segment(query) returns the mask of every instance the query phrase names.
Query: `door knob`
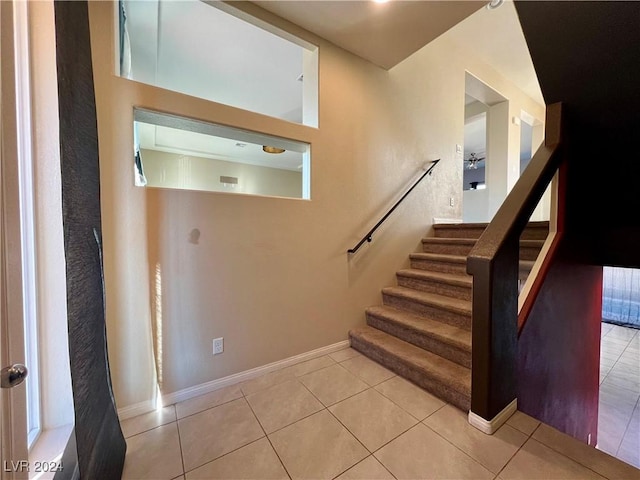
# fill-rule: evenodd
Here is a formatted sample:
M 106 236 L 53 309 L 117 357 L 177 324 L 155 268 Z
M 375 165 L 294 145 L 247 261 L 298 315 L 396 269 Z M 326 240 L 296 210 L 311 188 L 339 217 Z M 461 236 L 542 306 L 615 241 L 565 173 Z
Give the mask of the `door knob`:
M 29 373 L 25 365 L 19 364 L 15 364 L 11 366 L 3 368 L 0 372 L 0 384 L 1 388 L 12 388 L 22 383 Z

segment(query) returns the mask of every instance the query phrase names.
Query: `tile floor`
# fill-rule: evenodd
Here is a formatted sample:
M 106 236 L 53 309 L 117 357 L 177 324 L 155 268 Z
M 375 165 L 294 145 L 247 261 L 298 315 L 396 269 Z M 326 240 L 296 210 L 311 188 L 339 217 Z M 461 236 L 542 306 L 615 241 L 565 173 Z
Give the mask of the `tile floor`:
M 486 436 L 469 425 L 464 413 L 434 397 L 351 349 L 343 350 L 290 367 L 238 385 L 228 387 L 121 423 L 128 445 L 123 479 L 370 479 L 416 478 L 501 479 L 629 478 L 639 480 L 640 471 L 569 437 L 517 411 L 493 436 Z
M 635 329 L 602 323 L 598 435 L 598 448 L 614 456 L 640 468 L 640 331 Z

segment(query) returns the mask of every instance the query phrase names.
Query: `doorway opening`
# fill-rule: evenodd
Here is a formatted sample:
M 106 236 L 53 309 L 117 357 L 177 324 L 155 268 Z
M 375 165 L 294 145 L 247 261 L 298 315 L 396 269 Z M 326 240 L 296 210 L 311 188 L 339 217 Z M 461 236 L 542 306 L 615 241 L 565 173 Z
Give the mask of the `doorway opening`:
M 467 72 L 465 76 L 464 145 L 463 152 L 463 222 L 489 222 L 506 197 L 508 190 L 508 150 L 509 102 L 505 97 L 474 76 Z

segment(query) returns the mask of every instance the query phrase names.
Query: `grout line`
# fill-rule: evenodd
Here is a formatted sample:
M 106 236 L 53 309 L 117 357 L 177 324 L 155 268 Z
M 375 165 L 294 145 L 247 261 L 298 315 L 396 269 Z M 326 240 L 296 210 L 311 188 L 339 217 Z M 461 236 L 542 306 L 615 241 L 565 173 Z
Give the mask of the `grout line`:
M 291 475 L 285 465 L 283 461 L 278 453 L 269 436 L 258 418 L 258 417 L 249 402 L 247 400 L 247 403 L 254 417 L 260 426 L 264 433 L 266 438 L 279 461 L 288 477 L 291 479 Z M 274 433 L 276 432 L 271 432 Z
M 241 399 L 245 397 L 244 396 L 240 396 L 240 397 L 235 398 L 203 409 L 203 410 L 189 414 L 179 418 L 177 416 L 177 409 L 176 412 L 176 421 L 185 419 L 203 413 L 207 411 L 233 402 Z M 193 398 L 197 398 L 199 397 L 195 397 Z
M 496 475 L 497 479 L 499 476 L 515 457 L 529 440 L 531 440 L 535 432 L 539 429 L 543 422 L 538 421 L 538 425 L 528 434 L 510 425 L 509 426 L 514 429 L 514 430 L 527 436 L 526 440 L 520 445 Z M 507 425 L 506 421 L 504 425 Z
M 632 412 L 624 432 L 621 439 L 620 443 L 617 448 L 615 457 L 617 458 L 620 453 L 620 449 L 621 449 L 625 439 L 626 435 L 629 430 L 634 415 L 636 411 L 640 410 L 640 398 L 639 398 Z M 640 445 L 636 445 L 636 447 L 639 447 Z
M 462 449 L 462 448 L 455 444 L 433 428 L 423 422 L 420 423 L 438 436 L 468 457 L 474 462 L 487 471 L 493 475 L 497 475 L 486 466 L 478 460 Z M 469 424 L 470 428 L 476 428 L 470 425 Z
M 183 478 L 186 474 L 186 472 L 184 459 L 180 430 L 179 423 L 176 419 L 176 427 L 178 435 L 179 444 L 181 461 L 182 465 L 182 472 Z
M 239 447 L 232 450 L 204 463 L 197 466 L 188 471 L 186 471 L 182 474 L 184 475 L 200 468 L 211 463 L 238 451 L 243 448 L 253 444 L 265 438 L 264 436 L 259 438 Z

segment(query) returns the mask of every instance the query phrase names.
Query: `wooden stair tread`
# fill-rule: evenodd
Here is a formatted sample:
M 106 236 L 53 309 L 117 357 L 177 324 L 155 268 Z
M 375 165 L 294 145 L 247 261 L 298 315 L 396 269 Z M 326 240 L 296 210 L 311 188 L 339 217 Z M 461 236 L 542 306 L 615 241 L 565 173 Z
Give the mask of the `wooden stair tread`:
M 416 315 L 390 306 L 373 306 L 366 309 L 366 313 L 401 325 L 406 328 L 413 330 L 447 344 L 471 353 L 471 332 L 467 330 L 461 329 L 428 317 Z
M 397 272 L 397 275 L 422 280 L 429 280 L 441 283 L 471 288 L 472 284 L 472 276 L 465 274 L 460 274 L 444 273 L 427 270 L 413 269 L 402 269 Z
M 420 348 L 379 330 L 368 326 L 363 326 L 349 331 L 350 337 L 355 337 L 362 341 L 376 346 L 406 365 L 409 365 L 421 371 L 427 376 L 466 396 L 471 396 L 471 370 L 458 364 Z
M 447 310 L 460 314 L 470 316 L 472 310 L 470 301 L 455 298 L 437 294 L 425 292 L 405 287 L 384 287 L 381 293 L 388 295 L 414 301 L 422 304 Z

